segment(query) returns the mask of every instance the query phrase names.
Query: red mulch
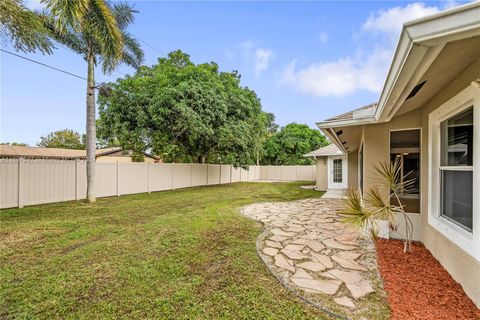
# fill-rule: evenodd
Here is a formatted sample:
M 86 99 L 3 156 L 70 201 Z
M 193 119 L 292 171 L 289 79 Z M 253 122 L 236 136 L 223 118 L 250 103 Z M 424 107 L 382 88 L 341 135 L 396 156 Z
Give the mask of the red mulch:
M 480 311 L 466 295 L 461 287 L 422 244 L 412 244 L 412 253 L 403 254 L 403 241 L 379 239 L 376 244 L 379 269 L 384 282 L 384 286 L 387 293 L 387 299 L 392 312 L 392 320 L 405 320 L 420 319 L 424 320 L 457 319 L 480 319 Z

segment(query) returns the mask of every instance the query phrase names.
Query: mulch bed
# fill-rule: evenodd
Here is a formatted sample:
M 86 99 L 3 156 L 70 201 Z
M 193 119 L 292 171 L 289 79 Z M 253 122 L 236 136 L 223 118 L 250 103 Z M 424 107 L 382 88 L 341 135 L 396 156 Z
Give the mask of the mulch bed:
M 383 279 L 388 301 L 392 314 L 392 320 L 405 320 L 420 319 L 425 320 L 456 319 L 480 319 L 480 311 L 466 295 L 461 287 L 422 244 L 412 243 L 412 253 L 403 254 L 403 241 L 379 239 L 376 243 L 379 270 Z

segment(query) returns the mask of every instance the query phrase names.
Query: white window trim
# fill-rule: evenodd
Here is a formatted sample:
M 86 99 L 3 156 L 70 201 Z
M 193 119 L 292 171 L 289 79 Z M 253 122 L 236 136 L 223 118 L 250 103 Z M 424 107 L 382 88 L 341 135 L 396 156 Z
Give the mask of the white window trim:
M 474 137 L 473 160 L 473 195 L 480 195 L 480 89 L 475 82 L 470 86 L 429 114 L 429 131 L 428 146 L 429 150 L 428 169 L 428 193 L 429 197 L 428 204 L 428 223 L 438 231 L 477 260 L 480 261 L 480 201 L 479 197 L 473 196 L 473 218 L 472 231 L 467 230 L 444 217 L 440 216 L 440 190 L 440 144 L 440 123 L 445 120 L 463 111 L 472 106 L 474 111 Z M 462 169 L 464 168 L 449 167 L 449 169 Z

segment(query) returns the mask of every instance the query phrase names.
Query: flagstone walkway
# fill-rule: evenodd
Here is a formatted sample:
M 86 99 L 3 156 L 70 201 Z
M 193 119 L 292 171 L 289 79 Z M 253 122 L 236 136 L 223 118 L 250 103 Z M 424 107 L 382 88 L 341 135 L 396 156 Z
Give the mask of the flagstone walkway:
M 359 230 L 343 222 L 335 212 L 342 206 L 343 201 L 339 199 L 326 199 L 320 198 L 281 203 L 259 203 L 247 206 L 241 210 L 244 215 L 264 223 L 264 232 L 258 237 L 257 246 L 259 254 L 270 269 L 286 286 L 300 294 L 303 298 L 332 312 L 354 319 L 381 319 L 388 313 L 380 278 L 377 270 L 374 245 L 369 237 L 362 236 Z

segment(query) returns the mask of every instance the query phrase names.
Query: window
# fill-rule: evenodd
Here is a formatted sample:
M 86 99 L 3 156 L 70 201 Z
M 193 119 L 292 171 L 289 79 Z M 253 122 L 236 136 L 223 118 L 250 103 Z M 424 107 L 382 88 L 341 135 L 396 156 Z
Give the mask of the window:
M 438 108 L 429 114 L 429 164 L 428 223 L 438 231 L 479 261 L 480 261 L 480 198 L 472 195 L 480 194 L 480 177 L 478 173 L 480 161 L 480 88 L 474 83 Z
M 440 157 L 441 157 L 440 175 L 441 189 L 441 206 L 440 215 L 448 219 L 469 231 L 472 231 L 473 215 L 473 110 L 473 106 L 445 120 L 440 123 L 441 139 Z
M 334 159 L 333 162 L 333 182 L 336 183 L 342 183 L 342 159 Z

